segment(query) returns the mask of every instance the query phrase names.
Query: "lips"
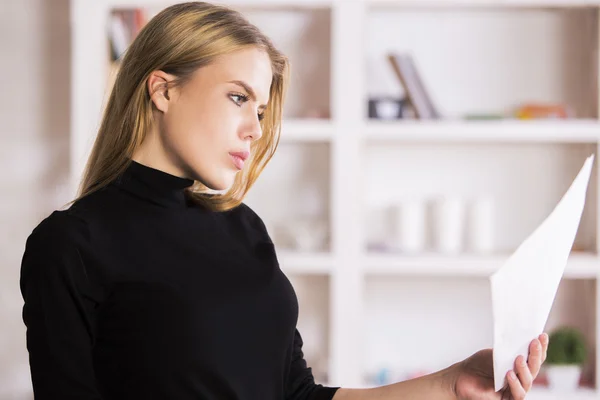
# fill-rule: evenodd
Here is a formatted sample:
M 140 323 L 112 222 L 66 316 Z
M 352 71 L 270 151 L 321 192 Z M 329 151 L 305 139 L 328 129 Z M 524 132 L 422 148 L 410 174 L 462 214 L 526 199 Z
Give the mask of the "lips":
M 243 169 L 244 164 L 247 159 L 249 158 L 250 154 L 250 152 L 246 151 L 242 151 L 238 152 L 230 152 L 229 154 L 236 168 L 239 170 Z

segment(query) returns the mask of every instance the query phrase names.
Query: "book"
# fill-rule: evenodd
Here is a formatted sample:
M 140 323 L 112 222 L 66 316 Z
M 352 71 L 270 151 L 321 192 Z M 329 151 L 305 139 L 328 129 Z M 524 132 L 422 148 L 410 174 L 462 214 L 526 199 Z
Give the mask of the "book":
M 109 20 L 108 35 L 111 54 L 111 61 L 119 61 L 140 31 L 147 22 L 147 17 L 143 9 L 136 8 L 134 9 L 112 10 Z
M 422 79 L 417 69 L 412 56 L 406 53 L 389 53 L 388 58 L 396 76 L 399 80 L 406 93 L 407 98 L 413 106 L 417 119 L 440 119 L 440 114 L 429 95 L 426 89 Z

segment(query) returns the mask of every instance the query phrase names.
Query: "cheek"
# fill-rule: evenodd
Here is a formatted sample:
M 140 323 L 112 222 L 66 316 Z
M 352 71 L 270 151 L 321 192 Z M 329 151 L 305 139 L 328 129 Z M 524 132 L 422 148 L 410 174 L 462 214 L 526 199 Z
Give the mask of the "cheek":
M 207 118 L 205 113 L 197 112 L 197 108 L 191 106 L 187 105 L 179 105 L 173 109 L 166 119 L 167 124 L 166 133 L 169 141 L 174 142 L 180 150 L 184 150 L 190 146 L 197 149 L 210 130 L 210 126 L 206 122 Z
M 230 162 L 227 152 L 239 146 L 238 131 L 243 121 L 243 116 L 240 108 L 236 107 L 233 103 L 229 104 L 228 99 L 212 98 L 207 98 L 205 102 L 197 99 L 176 105 L 168 115 L 167 121 L 168 125 L 166 135 L 170 147 L 193 164 L 208 164 L 202 168 L 211 168 L 216 165 L 223 166 Z

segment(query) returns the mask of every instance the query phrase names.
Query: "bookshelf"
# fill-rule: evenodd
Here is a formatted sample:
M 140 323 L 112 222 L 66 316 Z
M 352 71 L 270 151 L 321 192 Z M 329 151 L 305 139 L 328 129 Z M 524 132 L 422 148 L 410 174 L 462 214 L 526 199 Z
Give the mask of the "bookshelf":
M 509 7 L 522 8 L 571 8 L 594 7 L 600 5 L 597 0 L 422 0 L 367 0 L 368 4 L 374 6 L 401 7 L 438 8 L 461 8 L 465 7 L 488 8 L 505 8 Z
M 377 276 L 433 276 L 438 277 L 445 276 L 449 277 L 486 278 L 492 275 L 505 261 L 509 255 L 474 256 L 441 256 L 437 254 L 412 256 L 378 255 L 367 256 L 362 262 L 365 274 Z M 566 266 L 564 277 L 568 279 L 596 279 L 600 273 L 600 259 L 594 254 L 579 254 L 573 253 Z
M 276 242 L 280 265 L 292 281 L 300 299 L 300 328 L 308 345 L 307 357 L 320 382 L 348 387 L 370 387 L 369 376 L 384 366 L 411 371 L 440 368 L 492 343 L 488 277 L 548 213 L 564 192 L 588 154 L 598 153 L 600 143 L 598 57 L 600 1 L 532 0 L 230 0 L 228 4 L 243 11 L 289 55 L 294 68 L 278 152 L 246 199 L 265 221 Z M 430 249 L 414 255 L 373 250 L 368 244 L 389 235 L 391 218 L 385 212 L 408 196 L 426 201 L 448 193 L 466 198 L 491 195 L 496 201 L 495 251 L 489 255 L 466 252 L 448 256 Z M 151 14 L 175 2 L 166 0 L 73 0 L 71 5 L 72 33 L 72 67 L 71 172 L 74 189 L 98 124 L 112 73 L 118 66 L 108 60 L 107 27 L 112 9 L 142 8 Z M 584 370 L 585 386 L 575 393 L 560 394 L 539 386 L 529 397 L 533 399 L 600 399 L 596 384 L 600 376 L 597 364 L 600 340 L 598 282 L 600 268 L 598 222 L 599 193 L 597 154 L 582 223 L 548 327 L 567 323 L 584 330 L 592 355 Z M 376 120 L 368 117 L 368 100 L 373 96 L 401 96 L 402 89 L 384 57 L 389 51 L 410 51 L 429 92 L 443 118 L 436 120 Z M 520 120 L 511 118 L 478 121 L 462 118 L 469 113 L 508 113 L 527 100 L 572 104 L 576 116 L 565 120 Z M 307 217 L 327 224 L 321 245 L 297 250 L 280 231 Z M 428 346 L 438 332 L 445 332 L 445 342 L 428 350 Z
M 464 121 L 460 120 L 415 122 L 411 121 L 402 122 L 384 121 L 374 121 L 367 124 L 364 135 L 365 140 L 371 142 L 438 142 L 473 143 L 477 142 L 486 143 L 557 143 L 572 144 L 581 143 L 595 144 L 600 137 L 600 125 L 597 121 L 590 119 L 570 121 L 521 121 L 517 120 L 489 121 Z

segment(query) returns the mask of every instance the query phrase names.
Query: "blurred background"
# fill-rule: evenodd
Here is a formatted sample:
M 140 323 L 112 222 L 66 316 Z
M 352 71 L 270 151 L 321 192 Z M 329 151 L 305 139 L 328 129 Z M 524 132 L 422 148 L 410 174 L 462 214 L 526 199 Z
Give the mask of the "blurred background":
M 262 29 L 291 60 L 292 74 L 279 150 L 246 199 L 263 219 L 278 249 L 280 265 L 294 285 L 300 301 L 300 330 L 304 338 L 306 357 L 319 383 L 363 388 L 408 379 L 442 368 L 494 343 L 489 277 L 552 211 L 589 155 L 598 153 L 600 1 L 556 0 L 234 0 L 229 3 Z M 0 71 L 2 79 L 0 111 L 0 400 L 32 398 L 18 278 L 25 240 L 40 220 L 72 199 L 122 55 L 143 25 L 172 0 L 0 0 Z M 546 325 L 557 343 L 530 399 L 600 399 L 597 389 L 598 296 L 598 174 L 595 160 L 579 232 Z

